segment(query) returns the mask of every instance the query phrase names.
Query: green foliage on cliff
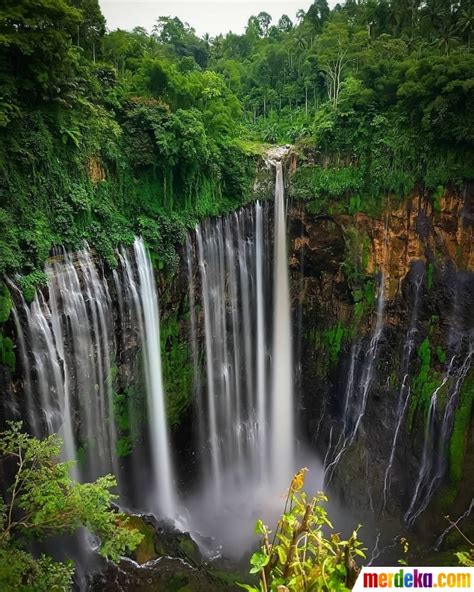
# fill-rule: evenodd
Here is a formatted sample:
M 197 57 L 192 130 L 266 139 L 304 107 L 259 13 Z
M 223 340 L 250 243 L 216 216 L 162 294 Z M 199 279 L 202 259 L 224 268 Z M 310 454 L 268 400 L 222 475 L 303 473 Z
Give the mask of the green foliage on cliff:
M 449 470 L 450 480 L 452 484 L 458 484 L 462 478 L 463 473 L 466 444 L 467 435 L 468 435 L 471 418 L 471 413 L 474 402 L 474 377 L 471 373 L 465 380 L 460 393 L 460 403 L 455 413 L 455 418 L 453 430 L 449 446 Z
M 140 543 L 142 536 L 135 530 L 127 528 L 127 517 L 112 510 L 111 503 L 115 497 L 109 490 L 117 484 L 111 475 L 100 478 L 94 483 L 75 483 L 69 476 L 70 463 L 57 462 L 60 453 L 61 443 L 57 436 L 52 436 L 40 441 L 21 431 L 21 424 L 10 424 L 9 429 L 3 432 L 0 441 L 0 451 L 2 462 L 9 467 L 8 489 L 2 494 L 0 506 L 0 588 L 5 591 L 24 590 L 67 590 L 72 588 L 73 567 L 71 563 L 56 563 L 42 555 L 38 560 L 28 553 L 26 546 L 27 540 L 43 540 L 55 535 L 71 533 L 83 525 L 99 536 L 101 541 L 99 551 L 104 557 L 117 561 L 126 551 L 131 551 Z
M 412 387 L 409 411 L 408 416 L 408 426 L 412 427 L 415 414 L 419 411 L 425 411 L 429 406 L 431 398 L 435 390 L 441 386 L 443 378 L 441 374 L 433 368 L 433 364 L 432 347 L 430 343 L 430 338 L 428 335 L 419 346 L 417 352 L 420 365 L 418 374 L 412 377 Z M 446 392 L 446 387 L 438 392 L 438 398 L 442 399 Z
M 0 363 L 8 367 L 12 371 L 14 371 L 16 366 L 16 356 L 14 351 L 13 344 L 12 340 L 0 333 Z
M 153 36 L 143 31 L 105 33 L 105 23 L 96 0 L 42 0 L 33 4 L 22 0 L 2 7 L 2 41 L 4 54 L 0 66 L 0 274 L 21 271 L 25 276 L 41 268 L 53 244 L 62 244 L 77 249 L 86 239 L 111 265 L 115 264 L 114 248 L 121 242 L 129 244 L 134 234 L 142 232 L 150 239 L 160 264 L 174 266 L 176 245 L 180 244 L 185 230 L 200 217 L 235 207 L 249 198 L 255 159 L 243 151 L 235 139 L 242 106 L 221 75 L 205 68 L 207 61 L 205 44 L 176 19 L 171 34 L 163 20 Z M 187 33 L 178 43 L 175 36 L 180 28 Z
M 7 321 L 10 315 L 12 307 L 12 302 L 10 294 L 8 288 L 4 284 L 0 284 L 0 323 L 3 323 Z
M 337 362 L 345 332 L 343 326 L 340 321 L 334 327 L 325 331 L 323 335 L 327 350 L 329 354 L 330 361 L 333 363 Z
M 135 445 L 146 430 L 147 413 L 145 379 L 142 375 L 142 382 L 137 385 L 133 384 L 128 385 L 119 392 L 113 389 L 113 400 L 114 418 L 117 429 L 117 436 L 116 451 L 119 458 L 128 456 L 132 452 Z M 140 368 L 138 368 L 137 375 L 141 376 Z
M 189 346 L 180 333 L 180 324 L 178 318 L 170 316 L 162 321 L 160 329 L 163 379 L 166 396 L 166 409 L 169 424 L 173 427 L 179 424 L 184 412 L 191 404 L 193 373 L 193 366 L 190 359 Z

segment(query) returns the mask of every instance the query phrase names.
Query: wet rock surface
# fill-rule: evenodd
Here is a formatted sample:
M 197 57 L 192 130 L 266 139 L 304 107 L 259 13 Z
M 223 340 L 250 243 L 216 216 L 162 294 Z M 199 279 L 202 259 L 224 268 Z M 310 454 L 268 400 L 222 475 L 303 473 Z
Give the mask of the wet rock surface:
M 103 570 L 91 576 L 87 588 L 89 592 L 133 592 L 137 591 L 150 592 L 183 592 L 187 591 L 202 592 L 235 591 L 239 589 L 233 582 L 236 576 L 228 571 L 220 570 L 208 563 L 202 555 L 197 544 L 188 533 L 179 532 L 168 522 L 157 521 L 153 516 L 139 515 L 131 515 L 129 527 L 138 529 L 144 536 L 143 541 L 130 558 L 125 558 L 117 565 L 108 563 Z
M 467 185 L 462 192 L 449 187 L 435 206 L 429 196 L 419 192 L 401 202 L 388 203 L 385 211 L 377 217 L 359 214 L 314 215 L 302 203 L 294 203 L 289 212 L 291 239 L 290 266 L 292 277 L 294 332 L 300 352 L 299 384 L 302 410 L 308 437 L 323 458 L 335 447 L 344 431 L 344 410 L 353 355 L 357 384 L 368 362 L 364 352 L 369 351 L 376 319 L 375 309 L 380 280 L 384 282 L 384 325 L 376 351 L 366 406 L 356 436 L 344 452 L 326 486 L 330 494 L 357 512 L 358 520 L 375 521 L 389 532 L 398 524 L 398 534 L 406 532 L 403 519 L 412 498 L 422 463 L 429 398 L 446 371 L 446 356 L 458 351 L 455 363 L 459 369 L 468 352 L 474 326 L 473 187 Z M 462 515 L 472 496 L 472 477 L 468 462 L 471 457 L 474 429 L 472 419 L 467 424 L 461 457 L 465 478 L 454 483 L 448 467 L 442 470 L 432 498 L 408 533 L 429 546 L 446 526 L 445 514 Z M 412 411 L 418 386 L 414 383 L 423 363 L 420 348 L 425 340 L 430 348 L 430 376 L 437 376 L 427 400 Z M 398 417 L 403 375 L 405 365 L 413 402 L 408 401 L 400 428 L 389 474 L 389 495 L 385 481 Z M 442 421 L 445 402 L 442 394 L 438 407 L 438 424 Z M 406 346 L 409 334 L 413 340 L 413 347 L 406 361 Z M 454 456 L 449 441 L 445 456 Z M 463 381 L 471 385 L 472 369 Z M 449 430 L 455 430 L 453 418 Z

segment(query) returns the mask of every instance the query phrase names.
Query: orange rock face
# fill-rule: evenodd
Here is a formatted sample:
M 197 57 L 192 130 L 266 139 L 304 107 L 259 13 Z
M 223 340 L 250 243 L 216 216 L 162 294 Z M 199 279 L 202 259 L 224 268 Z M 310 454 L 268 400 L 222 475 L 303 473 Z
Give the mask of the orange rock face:
M 394 298 L 413 261 L 439 260 L 440 262 L 449 260 L 460 270 L 474 271 L 474 232 L 467 205 L 467 195 L 448 190 L 440 199 L 438 208 L 434 209 L 432 202 L 423 195 L 416 194 L 393 206 L 388 202 L 384 219 L 371 218 L 365 214 L 356 214 L 352 219 L 347 216 L 340 216 L 342 226 L 353 225 L 369 237 L 370 246 L 366 271 L 371 274 L 379 271 L 383 273 L 385 280 L 386 297 L 390 299 Z

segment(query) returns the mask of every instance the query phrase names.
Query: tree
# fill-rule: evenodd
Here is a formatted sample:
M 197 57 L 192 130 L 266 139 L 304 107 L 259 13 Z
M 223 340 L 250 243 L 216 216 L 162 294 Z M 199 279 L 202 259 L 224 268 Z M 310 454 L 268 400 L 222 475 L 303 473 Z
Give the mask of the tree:
M 308 22 L 312 25 L 318 30 L 321 30 L 324 24 L 327 20 L 330 14 L 330 10 L 328 5 L 327 0 L 315 0 L 308 10 L 305 17 L 305 22 Z
M 63 0 L 39 0 L 33 3 L 26 0 L 4 0 L 0 9 L 0 20 L 1 24 L 0 39 L 3 48 L 2 69 L 13 79 L 23 97 L 29 101 L 54 99 L 61 95 L 64 88 L 77 74 L 77 66 L 78 56 L 72 45 L 72 36 L 82 21 L 81 13 Z
M 266 12 L 260 12 L 256 17 L 263 35 L 263 36 L 267 37 L 269 28 L 272 21 L 272 17 Z
M 439 25 L 445 17 L 445 7 L 442 2 L 442 0 L 428 0 L 422 9 L 421 14 L 421 19 L 422 29 L 430 42 L 435 39 L 439 30 Z
M 191 28 L 188 23 L 184 23 L 177 17 L 160 16 L 153 28 L 153 32 L 162 43 L 174 45 L 185 40 L 187 36 L 192 35 L 196 32 Z
M 257 40 L 262 37 L 263 33 L 260 23 L 256 16 L 251 16 L 248 21 L 247 26 L 245 32 L 245 36 L 247 39 L 249 44 L 252 49 Z
M 458 19 L 458 27 L 462 34 L 467 36 L 468 50 L 470 52 L 471 44 L 471 39 L 472 31 L 474 27 L 474 8 L 471 4 L 469 6 L 461 10 Z
M 303 9 L 299 9 L 296 14 L 296 17 L 298 21 L 298 23 L 301 23 L 304 19 L 306 13 L 305 12 Z
M 141 540 L 143 535 L 128 527 L 126 517 L 112 509 L 111 503 L 115 497 L 109 490 L 117 484 L 111 475 L 100 478 L 94 483 L 76 483 L 70 477 L 71 463 L 57 462 L 61 446 L 61 440 L 54 435 L 40 441 L 22 432 L 20 423 L 10 423 L 8 428 L 0 438 L 0 453 L 5 475 L 11 475 L 9 487 L 0 498 L 0 588 L 6 591 L 24 589 L 46 590 L 69 589 L 73 572 L 72 563 L 58 564 L 43 555 L 37 560 L 22 548 L 25 541 L 33 539 L 41 541 L 55 535 L 73 532 L 83 526 L 100 537 L 99 554 L 116 562 L 125 552 L 134 550 Z
M 321 70 L 325 73 L 327 85 L 328 96 L 334 107 L 337 108 L 339 96 L 342 86 L 344 70 L 349 61 L 347 49 L 345 49 L 340 45 L 336 55 L 325 59 L 321 64 Z
M 106 22 L 99 5 L 98 0 L 69 0 L 70 4 L 79 10 L 83 21 L 77 26 L 77 45 L 83 48 L 95 63 L 97 54 L 97 50 L 104 35 Z
M 293 24 L 290 18 L 285 14 L 280 17 L 280 18 L 278 22 L 278 29 L 281 31 L 286 33 L 292 30 L 293 26 Z
M 195 31 L 188 23 L 184 23 L 177 17 L 160 17 L 153 28 L 153 33 L 161 43 L 171 46 L 175 54 L 179 56 L 192 56 L 201 67 L 206 68 L 209 55 L 209 46 L 207 42 L 200 39 L 196 36 Z

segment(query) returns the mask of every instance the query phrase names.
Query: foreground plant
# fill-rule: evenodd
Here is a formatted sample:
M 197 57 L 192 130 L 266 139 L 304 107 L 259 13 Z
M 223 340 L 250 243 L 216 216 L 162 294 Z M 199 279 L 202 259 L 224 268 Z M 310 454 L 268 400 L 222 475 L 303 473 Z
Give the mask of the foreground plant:
M 256 533 L 262 536 L 261 549 L 252 555 L 250 573 L 259 575 L 258 586 L 238 584 L 249 592 L 318 592 L 322 591 L 343 592 L 352 589 L 360 569 L 355 561 L 357 557 L 365 558 L 364 550 L 358 538 L 357 528 L 347 540 L 343 540 L 339 534 L 333 532 L 333 527 L 322 504 L 328 500 L 321 491 L 308 500 L 306 494 L 302 491 L 306 469 L 302 469 L 294 476 L 288 492 L 284 511 L 273 534 L 260 519 L 256 525 Z
M 72 562 L 58 563 L 43 555 L 36 559 L 27 550 L 26 544 L 31 540 L 41 541 L 52 536 L 73 532 L 84 526 L 100 538 L 99 554 L 115 562 L 127 551 L 133 551 L 142 539 L 142 535 L 137 531 L 127 527 L 128 518 L 112 509 L 111 502 L 117 497 L 110 492 L 117 482 L 110 474 L 91 483 L 77 483 L 70 478 L 71 463 L 57 462 L 61 447 L 61 440 L 55 435 L 39 440 L 21 431 L 21 423 L 9 423 L 10 428 L 0 436 L 0 456 L 3 479 L 11 484 L 0 496 L 0 589 L 5 592 L 17 590 L 45 592 L 70 590 L 74 569 Z

